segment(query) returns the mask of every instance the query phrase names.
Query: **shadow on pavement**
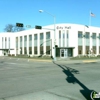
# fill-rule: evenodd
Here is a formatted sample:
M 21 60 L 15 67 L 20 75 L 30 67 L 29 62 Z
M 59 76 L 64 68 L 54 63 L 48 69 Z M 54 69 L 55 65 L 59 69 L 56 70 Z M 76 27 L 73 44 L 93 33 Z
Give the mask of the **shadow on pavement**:
M 80 90 L 80 92 L 86 99 L 87 100 L 91 100 L 90 95 L 92 91 L 95 91 L 93 90 L 88 89 L 88 87 L 87 87 L 77 79 L 74 75 L 75 74 L 80 74 L 78 70 L 74 69 L 71 68 L 64 65 L 60 65 L 55 63 L 56 62 L 52 62 L 55 64 L 61 68 L 62 68 L 64 73 L 67 77 L 66 80 L 68 83 L 72 83 L 75 84 L 76 83 L 80 85 L 80 86 L 84 89 Z M 96 91 L 96 93 L 97 93 L 97 92 Z M 80 98 L 80 100 L 81 100 L 81 99 Z

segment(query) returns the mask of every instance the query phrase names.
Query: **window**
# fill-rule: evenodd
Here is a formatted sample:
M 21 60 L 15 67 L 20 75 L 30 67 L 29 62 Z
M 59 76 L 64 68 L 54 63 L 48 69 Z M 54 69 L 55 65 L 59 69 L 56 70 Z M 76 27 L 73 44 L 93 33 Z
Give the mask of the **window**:
M 69 30 L 67 30 L 66 36 L 67 40 L 69 38 L 68 33 L 69 35 Z
M 20 36 L 20 47 L 22 47 L 22 36 Z
M 48 41 L 50 38 L 50 32 L 46 32 L 46 42 L 47 40 L 46 45 L 46 54 L 50 54 L 50 42 L 52 41 Z
M 96 33 L 92 33 L 92 38 L 95 39 L 96 39 Z
M 37 34 L 34 34 L 34 40 L 37 40 Z
M 78 46 L 78 54 L 82 54 L 82 46 Z
M 43 33 L 40 33 L 40 40 L 44 39 L 43 38 Z
M 2 38 L 2 43 L 3 41 L 3 36 Z
M 87 31 L 85 35 L 86 39 L 89 39 L 90 35 L 89 31 L 88 33 Z
M 22 42 L 22 36 L 20 36 L 20 42 Z
M 24 36 L 24 41 L 27 41 L 27 36 Z
M 37 39 L 38 38 L 37 34 L 34 34 L 34 54 L 38 54 L 37 49 L 38 42 Z
M 65 39 L 65 33 L 63 33 L 63 39 Z
M 32 35 L 29 35 L 29 41 L 32 41 Z
M 46 32 L 46 39 L 50 39 L 50 32 Z
M 5 41 L 6 43 L 7 39 L 5 36 Z
M 59 31 L 59 39 L 61 39 L 61 31 Z
M 2 38 L 2 49 L 3 47 L 3 36 Z
M 9 49 L 10 49 L 10 36 L 8 41 L 9 41 Z M 18 42 L 18 39 L 17 39 L 17 42 Z M 18 37 L 17 37 L 18 38 Z
M 43 44 L 44 46 L 43 39 L 43 33 L 40 33 L 40 53 L 42 56 L 43 52 Z
M 82 38 L 82 32 L 80 31 L 78 31 L 78 38 Z
M 82 46 L 82 32 L 80 31 L 78 31 L 78 46 Z M 80 54 L 80 53 L 79 52 L 79 54 Z
M 18 37 L 16 37 L 16 48 L 18 48 Z M 10 40 L 9 42 L 9 48 L 10 46 Z M 9 39 L 10 39 L 10 38 L 9 37 Z
M 27 47 L 27 36 L 24 36 L 24 47 L 26 47 Z M 25 50 L 27 49 L 25 48 L 24 53 L 27 52 Z M 29 40 L 29 42 L 30 42 L 30 41 Z

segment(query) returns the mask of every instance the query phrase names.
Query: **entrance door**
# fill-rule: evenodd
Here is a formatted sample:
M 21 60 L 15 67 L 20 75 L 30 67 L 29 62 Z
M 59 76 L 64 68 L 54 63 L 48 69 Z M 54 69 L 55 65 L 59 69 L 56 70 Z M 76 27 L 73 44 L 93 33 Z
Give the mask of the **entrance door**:
M 60 57 L 64 58 L 64 49 L 60 49 Z
M 63 58 L 67 58 L 68 56 L 68 49 L 60 49 L 60 57 Z
M 64 49 L 64 57 L 67 58 L 68 56 L 68 49 Z

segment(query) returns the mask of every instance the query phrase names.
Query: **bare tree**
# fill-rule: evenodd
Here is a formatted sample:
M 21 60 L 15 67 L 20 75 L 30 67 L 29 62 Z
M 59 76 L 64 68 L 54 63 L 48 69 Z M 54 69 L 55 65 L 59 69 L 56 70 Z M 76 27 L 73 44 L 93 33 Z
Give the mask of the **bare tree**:
M 7 32 L 17 32 L 25 30 L 25 28 L 21 27 L 16 27 L 18 26 L 11 24 L 9 24 L 5 26 L 4 31 Z

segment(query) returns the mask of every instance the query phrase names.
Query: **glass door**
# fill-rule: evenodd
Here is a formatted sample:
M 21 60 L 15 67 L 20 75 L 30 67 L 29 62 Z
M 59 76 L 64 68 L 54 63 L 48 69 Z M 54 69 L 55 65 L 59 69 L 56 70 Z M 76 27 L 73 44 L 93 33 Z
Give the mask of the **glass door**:
M 67 58 L 68 56 L 68 49 L 60 49 L 60 57 L 63 58 Z
M 64 58 L 64 49 L 60 49 L 60 57 L 63 58 Z
M 67 58 L 68 56 L 68 49 L 64 49 L 64 57 Z

